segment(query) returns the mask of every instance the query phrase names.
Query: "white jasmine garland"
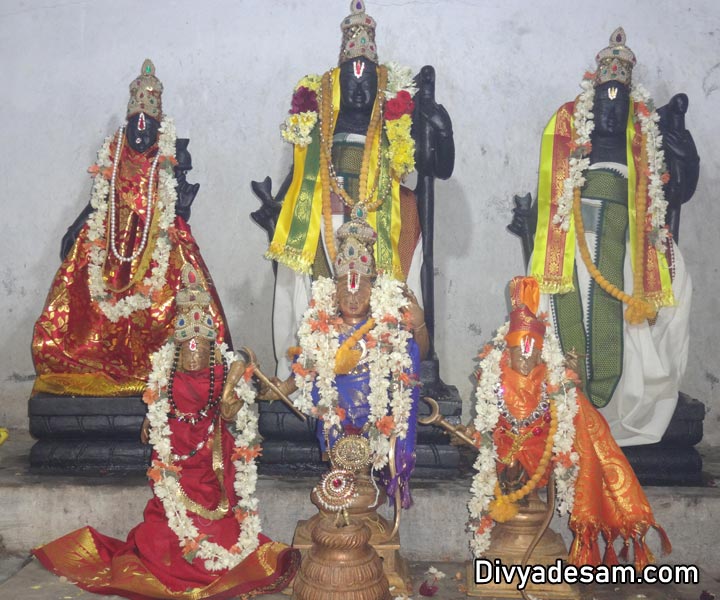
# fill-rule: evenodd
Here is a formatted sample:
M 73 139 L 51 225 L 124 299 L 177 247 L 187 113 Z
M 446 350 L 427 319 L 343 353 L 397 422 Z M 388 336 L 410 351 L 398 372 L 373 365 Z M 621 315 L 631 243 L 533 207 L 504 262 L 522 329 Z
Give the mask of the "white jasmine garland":
M 379 469 L 387 464 L 392 433 L 402 440 L 406 436 L 412 401 L 411 388 L 403 383 L 403 373 L 413 366 L 408 351 L 408 341 L 413 335 L 400 325 L 403 321 L 402 310 L 409 304 L 400 282 L 388 276 L 382 275 L 377 277 L 371 293 L 371 316 L 376 322 L 371 334 L 377 341 L 375 346 L 367 349 L 366 358 L 369 370 L 368 421 L 371 425 L 369 435 L 374 467 Z M 335 382 L 335 360 L 340 345 L 334 280 L 320 277 L 313 283 L 311 304 L 305 313 L 298 334 L 302 351 L 296 360 L 300 368 L 295 370 L 295 382 L 299 390 L 293 401 L 296 407 L 306 414 L 321 417 L 326 433 L 334 427 L 341 428 L 341 420 L 337 410 L 339 398 Z M 394 420 L 394 427 L 388 436 L 377 428 L 377 421 L 390 414 Z M 317 386 L 319 399 L 317 407 L 313 407 L 312 394 L 313 385 Z M 327 332 L 317 326 L 321 322 L 327 325 Z
M 495 488 L 498 480 L 496 463 L 498 459 L 496 447 L 493 440 L 493 433 L 498 424 L 500 416 L 496 391 L 501 385 L 501 361 L 506 348 L 505 336 L 509 328 L 509 323 L 505 323 L 498 331 L 479 366 L 480 376 L 475 392 L 476 408 L 475 428 L 481 435 L 474 467 L 476 471 L 471 487 L 471 498 L 468 504 L 471 530 L 473 534 L 470 546 L 475 557 L 482 557 L 489 547 L 491 532 L 495 522 L 489 517 L 489 505 L 495 497 Z M 573 447 L 575 435 L 574 418 L 578 409 L 575 384 L 566 373 L 565 362 L 559 343 L 552 329 L 547 327 L 541 356 L 547 367 L 546 381 L 555 392 L 548 393 L 548 400 L 556 406 L 558 426 L 553 441 L 553 457 L 557 496 L 557 508 L 560 515 L 569 512 L 573 505 L 579 458 Z
M 385 95 L 388 100 L 393 98 L 401 91 L 407 91 L 412 97 L 416 94 L 418 90 L 414 79 L 415 75 L 410 67 L 404 66 L 392 61 L 385 64 L 388 72 L 388 76 Z
M 177 535 L 181 548 L 196 547 L 195 555 L 203 559 L 205 568 L 210 571 L 219 571 L 233 568 L 253 552 L 259 545 L 258 535 L 261 530 L 260 520 L 257 514 L 258 500 L 254 497 L 257 478 L 257 468 L 253 457 L 232 461 L 236 469 L 234 487 L 238 500 L 232 511 L 243 516 L 237 543 L 228 549 L 205 538 L 197 528 L 180 499 L 180 473 L 173 463 L 171 448 L 171 430 L 168 423 L 170 404 L 166 392 L 175 353 L 175 344 L 171 341 L 151 356 L 152 368 L 146 389 L 158 398 L 148 403 L 148 419 L 151 425 L 149 439 L 158 457 L 152 468 L 159 476 L 153 487 L 153 492 L 161 501 L 165 510 L 169 527 Z M 254 387 L 242 376 L 234 391 L 243 404 L 236 416 L 234 424 L 235 450 L 251 450 L 260 443 Z M 229 352 L 226 343 L 218 346 L 230 366 L 236 359 L 235 355 Z
M 110 154 L 110 147 L 113 137 L 107 137 L 98 154 L 97 168 L 91 196 L 91 205 L 95 210 L 88 216 L 88 239 L 91 243 L 88 268 L 89 290 L 92 301 L 96 303 L 107 318 L 114 322 L 129 316 L 136 311 L 150 308 L 152 294 L 165 286 L 171 246 L 169 234 L 174 229 L 175 205 L 177 200 L 176 181 L 173 170 L 176 148 L 176 133 L 173 119 L 166 117 L 161 123 L 158 142 L 159 161 L 156 204 L 155 209 L 158 213 L 158 226 L 152 258 L 153 265 L 148 276 L 143 279 L 142 284 L 146 289 L 128 294 L 118 300 L 107 287 L 103 275 L 103 269 L 108 252 L 106 237 L 111 186 L 103 171 L 113 168 L 113 159 Z M 121 144 L 122 127 L 116 135 L 116 144 Z M 153 201 L 149 196 L 148 203 Z M 150 238 L 154 235 L 151 231 Z
M 664 222 L 667 206 L 663 188 L 663 178 L 666 172 L 662 139 L 658 126 L 659 116 L 647 91 L 640 84 L 632 84 L 631 98 L 634 103 L 647 106 L 648 114 L 635 108 L 634 117 L 640 121 L 641 132 L 645 137 L 649 171 L 648 180 L 648 201 L 646 211 L 651 228 L 648 236 L 658 251 L 665 251 L 669 234 Z M 569 230 L 572 214 L 574 189 L 582 187 L 585 183 L 585 171 L 590 167 L 589 151 L 591 147 L 591 135 L 594 129 L 593 110 L 595 87 L 592 78 L 585 78 L 581 84 L 582 91 L 576 100 L 573 113 L 574 143 L 580 152 L 569 159 L 569 175 L 564 181 L 562 194 L 557 198 L 557 210 L 552 222 L 565 231 Z M 638 178 L 645 175 L 638 172 Z

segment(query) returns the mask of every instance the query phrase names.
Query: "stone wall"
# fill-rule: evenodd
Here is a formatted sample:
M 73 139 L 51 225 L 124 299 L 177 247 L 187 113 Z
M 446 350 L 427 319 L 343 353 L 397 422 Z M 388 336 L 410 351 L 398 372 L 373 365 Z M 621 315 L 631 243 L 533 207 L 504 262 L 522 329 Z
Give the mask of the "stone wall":
M 57 264 L 61 235 L 88 201 L 91 182 L 86 172 L 103 140 L 121 124 L 128 96 L 127 87 L 145 57 L 151 57 L 165 86 L 164 109 L 176 120 L 178 136 L 190 138 L 195 167 L 189 178 L 202 184 L 190 223 L 221 294 L 236 342 L 254 347 L 266 368 L 273 363 L 270 316 L 273 282 L 270 264 L 264 261 L 265 235 L 247 216 L 258 205 L 248 184 L 269 174 L 278 184 L 289 170 L 291 150 L 278 135 L 295 82 L 307 72 L 321 72 L 335 64 L 340 41 L 339 24 L 348 12 L 348 0 L 297 2 L 293 0 L 231 0 L 148 3 L 140 0 L 38 3 L 5 0 L 0 8 L 0 95 L 3 114 L 0 123 L 0 184 L 5 218 L 0 225 L 0 311 L 3 335 L 0 350 L 0 426 L 24 427 L 33 371 L 29 348 L 33 323 L 40 312 Z M 381 61 L 394 60 L 417 69 L 428 63 L 437 67 L 437 96 L 453 117 L 457 154 L 455 174 L 449 182 L 437 182 L 436 245 L 437 344 L 443 379 L 458 386 L 467 406 L 470 402 L 473 356 L 505 317 L 505 283 L 523 269 L 519 241 L 507 232 L 513 193 L 535 192 L 541 130 L 556 107 L 578 94 L 580 79 L 615 27 L 622 24 L 639 63 L 635 73 L 661 105 L 679 90 L 690 95 L 689 123 L 702 158 L 701 179 L 694 201 L 684 209 L 680 240 L 694 284 L 690 361 L 682 390 L 707 402 L 706 443 L 720 443 L 720 362 L 715 345 L 720 334 L 719 236 L 720 204 L 714 199 L 719 186 L 720 6 L 714 1 L 645 0 L 631 3 L 615 0 L 597 3 L 448 0 L 441 2 L 368 0 L 368 11 L 379 23 L 377 39 Z

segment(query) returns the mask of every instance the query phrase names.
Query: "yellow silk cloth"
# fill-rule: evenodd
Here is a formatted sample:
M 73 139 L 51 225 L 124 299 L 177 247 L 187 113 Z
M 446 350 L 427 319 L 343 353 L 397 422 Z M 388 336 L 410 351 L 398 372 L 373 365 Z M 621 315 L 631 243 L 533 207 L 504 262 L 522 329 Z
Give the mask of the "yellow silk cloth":
M 574 538 L 568 560 L 575 565 L 617 564 L 618 559 L 612 544 L 618 537 L 624 541 L 622 556 L 627 558 L 630 544 L 633 545 L 635 567 L 640 568 L 655 560 L 645 541 L 646 534 L 651 527 L 657 529 L 662 541 L 663 553 L 671 551 L 670 543 L 663 529 L 657 525 L 645 494 L 632 468 L 612 436 L 606 420 L 590 403 L 580 389 L 576 387 L 578 410 L 574 421 L 575 431 L 574 450 L 579 454 L 579 473 L 575 486 L 575 500 L 569 522 Z M 546 374 L 546 365 L 537 365 L 526 378 L 510 368 L 505 357 L 502 366 L 502 379 L 506 405 L 516 419 L 524 419 L 535 409 L 541 398 L 541 386 Z M 494 435 L 500 460 L 516 458 L 530 475 L 535 472 L 542 456 L 549 429 L 541 418 L 520 431 L 520 436 L 529 435 L 521 447 L 508 456 L 512 448 L 513 436 L 496 430 Z M 599 542 L 600 535 L 605 541 L 605 552 L 601 555 Z M 533 435 L 532 430 L 539 427 L 543 430 L 539 435 Z M 546 484 L 549 468 L 539 484 Z M 501 418 L 501 425 L 510 425 Z
M 296 271 L 313 275 L 312 269 L 318 249 L 322 228 L 324 203 L 329 205 L 329 198 L 323 198 L 323 178 L 329 177 L 328 165 L 323 164 L 320 135 L 321 123 L 319 119 L 311 134 L 312 141 L 308 146 L 294 145 L 293 178 L 285 196 L 272 241 L 266 254 L 267 258 L 278 261 Z M 354 199 L 370 205 L 380 204 L 376 209 L 368 212 L 365 218 L 378 234 L 378 240 L 374 248 L 377 271 L 387 273 L 398 279 L 405 280 L 407 276 L 406 264 L 401 255 L 403 245 L 408 246 L 405 236 L 412 235 L 410 231 L 403 231 L 405 212 L 401 206 L 401 191 L 400 180 L 394 173 L 389 171 L 387 152 L 388 141 L 383 126 L 380 131 L 372 138 L 367 178 L 370 194 L 369 198 Z M 340 109 L 341 92 L 340 83 L 340 68 L 335 68 L 330 73 L 330 85 L 332 92 L 332 112 L 329 130 L 334 132 Z M 377 98 L 373 108 L 373 116 L 383 109 Z M 382 179 L 390 177 L 389 185 L 384 185 Z
M 569 227 L 566 232 L 554 220 L 559 208 L 558 202 L 563 193 L 565 180 L 570 174 L 569 163 L 574 147 L 574 101 L 563 105 L 552 117 L 543 132 L 538 187 L 538 219 L 530 274 L 539 281 L 541 292 L 551 294 L 565 293 L 573 290 L 573 270 L 575 262 L 576 235 L 573 214 L 569 213 Z M 644 249 L 643 280 L 643 290 L 638 295 L 657 308 L 674 305 L 670 268 L 666 255 L 655 248 L 646 230 L 642 240 L 637 240 L 636 219 L 646 219 L 646 214 L 637 214 L 636 191 L 638 177 L 648 176 L 638 172 L 642 147 L 642 134 L 639 120 L 635 116 L 637 108 L 634 102 L 630 101 L 626 131 L 626 162 L 628 169 L 628 224 L 631 255 L 635 266 L 635 257 L 641 244 Z
M 281 590 L 287 586 L 292 579 L 299 565 L 299 553 L 284 544 L 262 540 L 259 548 L 233 569 L 218 573 L 217 578 L 206 586 L 182 591 L 173 591 L 166 586 L 148 569 L 137 555 L 131 551 L 119 551 L 112 555 L 112 543 L 121 544 L 119 540 L 103 536 L 90 527 L 84 527 L 33 551 L 35 555 L 46 568 L 59 576 L 63 576 L 83 589 L 95 593 L 109 595 L 115 594 L 134 600 L 160 599 L 213 600 L 236 598 L 247 599 L 257 595 Z
M 218 332 L 218 341 L 229 341 L 225 317 L 211 278 L 189 227 L 182 218 L 177 217 L 167 232 L 171 246 L 165 286 L 153 295 L 151 307 L 112 322 L 90 296 L 88 270 L 90 252 L 93 246 L 88 223 L 83 226 L 71 250 L 63 261 L 52 283 L 43 312 L 35 324 L 32 350 L 37 376 L 33 392 L 45 392 L 59 395 L 104 396 L 126 396 L 142 393 L 150 370 L 150 355 L 162 346 L 172 334 L 175 315 L 175 295 L 182 286 L 181 271 L 185 264 L 192 263 L 213 297 L 210 310 Z M 115 245 L 123 256 L 129 256 L 140 247 L 148 207 L 147 195 L 150 167 L 158 146 L 153 147 L 143 154 L 136 152 L 126 145 L 122 150 L 116 180 L 117 221 Z M 121 263 L 108 251 L 103 273 L 110 299 L 119 300 L 136 293 L 155 264 L 150 260 L 160 231 L 157 222 L 158 211 L 154 209 L 145 249 L 133 262 Z M 109 236 L 109 209 L 105 225 Z M 111 146 L 111 158 L 116 154 Z M 152 187 L 157 189 L 157 179 Z

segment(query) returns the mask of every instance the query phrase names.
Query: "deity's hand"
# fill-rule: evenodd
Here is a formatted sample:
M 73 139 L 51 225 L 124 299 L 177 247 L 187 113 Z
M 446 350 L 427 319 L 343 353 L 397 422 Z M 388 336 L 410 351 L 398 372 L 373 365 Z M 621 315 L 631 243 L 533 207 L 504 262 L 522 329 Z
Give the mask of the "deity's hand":
M 145 417 L 142 424 L 141 428 L 140 437 L 141 443 L 145 444 L 149 444 L 150 423 L 147 417 Z
M 426 358 L 429 351 L 429 336 L 425 322 L 424 311 L 420 306 L 414 293 L 405 284 L 404 295 L 408 301 L 408 305 L 403 310 L 404 313 L 409 315 L 409 321 L 413 336 L 419 348 L 421 360 Z
M 419 106 L 418 113 L 421 117 L 433 130 L 438 135 L 446 137 L 452 135 L 452 124 L 451 119 L 447 111 L 443 105 L 439 104 L 433 99 L 425 99 Z
M 182 218 L 187 222 L 190 218 L 191 208 L 200 187 L 200 183 L 190 184 L 186 178 L 186 172 L 180 170 L 176 167 L 175 171 L 177 184 L 176 188 L 177 194 L 177 199 L 175 207 L 176 215 Z
M 418 91 L 414 98 L 415 107 L 413 117 L 413 127 L 412 134 L 416 144 L 416 168 L 419 174 L 447 179 L 451 176 L 454 166 L 455 151 L 451 118 L 445 108 L 435 100 L 435 72 L 433 66 L 425 65 L 415 79 L 418 86 Z
M 223 389 L 220 406 L 220 410 L 222 418 L 229 421 L 234 419 L 243 404 L 242 400 L 236 396 L 234 389 L 247 370 L 248 363 L 243 360 L 236 360 L 229 368 L 225 385 Z
M 659 127 L 663 136 L 663 148 L 670 178 L 665 190 L 667 200 L 672 205 L 678 206 L 688 201 L 692 196 L 695 190 L 699 176 L 699 156 L 692 136 L 685 126 L 685 117 L 688 107 L 688 97 L 684 94 L 676 94 L 666 105 L 657 110 L 660 116 Z
M 267 401 L 271 401 L 280 400 L 280 395 L 276 391 L 272 389 L 266 384 L 262 384 L 258 393 L 257 399 Z M 268 378 L 270 382 L 284 393 L 283 388 L 285 386 L 285 382 L 281 381 L 278 377 L 273 376 Z
M 292 169 L 281 186 L 275 197 L 273 197 L 272 190 L 272 179 L 268 176 L 262 181 L 251 181 L 251 188 L 254 194 L 260 199 L 262 206 L 251 214 L 251 218 L 262 228 L 267 232 L 269 240 L 273 239 L 276 224 L 282 207 L 282 202 L 288 187 L 292 178 Z
M 460 424 L 456 426 L 456 431 L 462 434 L 471 439 L 476 434 L 476 430 L 473 423 L 469 423 L 466 425 Z M 467 446 L 467 442 L 466 442 L 456 435 L 450 432 L 450 444 L 454 446 L 464 447 Z

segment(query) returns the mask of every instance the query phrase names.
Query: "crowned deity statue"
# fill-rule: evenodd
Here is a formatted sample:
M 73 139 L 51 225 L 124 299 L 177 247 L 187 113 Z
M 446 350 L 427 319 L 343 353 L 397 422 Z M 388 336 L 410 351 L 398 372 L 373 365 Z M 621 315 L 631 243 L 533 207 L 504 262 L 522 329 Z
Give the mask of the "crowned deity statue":
M 619 27 L 611 36 L 609 46 L 596 54 L 597 71 L 585 75 L 580 96 L 563 106 L 553 115 L 542 136 L 537 205 L 537 225 L 529 273 L 538 280 L 542 294 L 541 310 L 547 313 L 564 352 L 574 351 L 580 358 L 578 372 L 586 395 L 607 419 L 615 439 L 622 447 L 660 442 L 676 407 L 680 380 L 685 370 L 688 352 L 691 281 L 675 242 L 680 206 L 691 197 L 697 182 L 699 160 L 692 139 L 683 122 L 688 98 L 681 93 L 657 111 L 647 92 L 632 80 L 636 57 L 626 43 L 626 33 Z
M 138 76 L 131 81 L 126 123 L 107 139 L 99 151 L 97 163 L 89 169 L 94 178 L 91 200 L 62 239 L 62 263 L 53 282 L 42 314 L 35 325 L 32 349 L 37 376 L 33 392 L 61 395 L 111 397 L 141 395 L 151 367 L 148 355 L 162 346 L 171 335 L 175 316 L 175 296 L 181 285 L 181 270 L 190 264 L 209 291 L 211 301 L 208 309 L 219 341 L 229 341 L 225 317 L 210 276 L 187 222 L 199 184 L 188 184 L 185 173 L 192 168 L 187 139 L 177 139 L 174 122 L 162 112 L 163 85 L 156 76 L 153 63 L 146 59 Z
M 471 547 L 476 558 L 499 558 L 507 564 L 552 564 L 558 557 L 575 565 L 618 565 L 619 559 L 631 560 L 639 570 L 654 560 L 645 535 L 653 528 L 658 531 L 664 553 L 671 552 L 670 543 L 663 529 L 656 523 L 652 510 L 632 468 L 612 436 L 607 422 L 586 398 L 577 375 L 564 355 L 554 331 L 538 313 L 540 292 L 537 280 L 531 277 L 516 277 L 510 283 L 511 312 L 508 320 L 480 354 L 474 422 L 460 433 L 477 451 L 469 508 L 473 537 Z M 548 485 L 548 516 L 556 508 L 561 515 L 569 513 L 569 527 L 575 536 L 568 555 L 558 535 L 559 546 L 538 545 L 536 554 L 532 554 L 550 522 L 535 508 L 542 505 L 536 491 Z M 621 538 L 623 546 L 618 556 L 612 543 Z M 527 526 L 534 521 L 540 529 Z
M 182 288 L 177 295 L 177 308 L 172 338 L 151 356 L 151 369 L 143 397 L 148 413 L 141 435 L 144 442 L 153 445 L 152 461 L 148 474 L 153 494 L 145 508 L 143 521 L 129 532 L 126 542 L 106 536 L 87 526 L 32 551 L 45 567 L 90 592 L 137 599 L 164 598 L 215 598 L 248 597 L 281 590 L 290 582 L 299 565 L 299 553 L 283 544 L 273 542 L 262 534 L 257 499 L 254 495 L 257 477 L 255 460 L 262 450 L 257 426 L 254 354 L 246 348 L 234 355 L 224 343 L 218 343 L 217 329 L 211 310 L 213 299 L 207 285 L 191 264 L 183 266 Z
M 283 138 L 294 146 L 293 169 L 274 200 L 269 191 L 269 179 L 253 185 L 264 204 L 252 217 L 267 229 L 272 241 L 266 256 L 278 262 L 274 312 L 274 340 L 279 363 L 278 374 L 285 376 L 290 362 L 279 352 L 294 344 L 300 321 L 310 299 L 310 283 L 321 277 L 333 277 L 338 253 L 335 232 L 360 209 L 377 235 L 374 257 L 377 271 L 406 283 L 417 295 L 431 288 L 433 275 L 421 272 L 424 259 L 431 254 L 432 232 L 420 223 L 428 211 L 428 202 L 418 202 L 413 192 L 402 185 L 404 178 L 416 168 L 422 176 L 448 178 L 454 165 L 454 146 L 450 119 L 444 108 L 434 102 L 434 70 L 427 65 L 416 79 L 410 70 L 394 63 L 380 64 L 375 39 L 376 21 L 366 13 L 363 0 L 351 1 L 351 14 L 340 23 L 343 37 L 338 66 L 321 75 L 307 75 L 295 86 L 290 113 L 282 127 Z M 431 339 L 420 311 L 414 332 L 423 357 L 428 354 Z
M 326 457 L 338 440 L 348 435 L 363 435 L 369 439 L 371 462 L 388 494 L 406 509 L 411 505 L 409 481 L 414 466 L 420 356 L 419 348 L 413 337 L 412 326 L 420 316 L 421 310 L 410 298 L 406 286 L 389 274 L 377 275 L 373 249 L 377 234 L 358 209 L 354 218 L 341 226 L 337 234 L 339 244 L 334 263 L 334 278 L 320 277 L 313 283 L 311 300 L 299 328 L 299 346 L 290 348 L 289 355 L 293 356 L 292 375 L 284 381 L 277 380 L 277 388 L 288 396 L 297 392 L 292 400 L 299 410 L 318 419 L 317 439 Z M 389 465 L 391 450 L 395 460 Z

